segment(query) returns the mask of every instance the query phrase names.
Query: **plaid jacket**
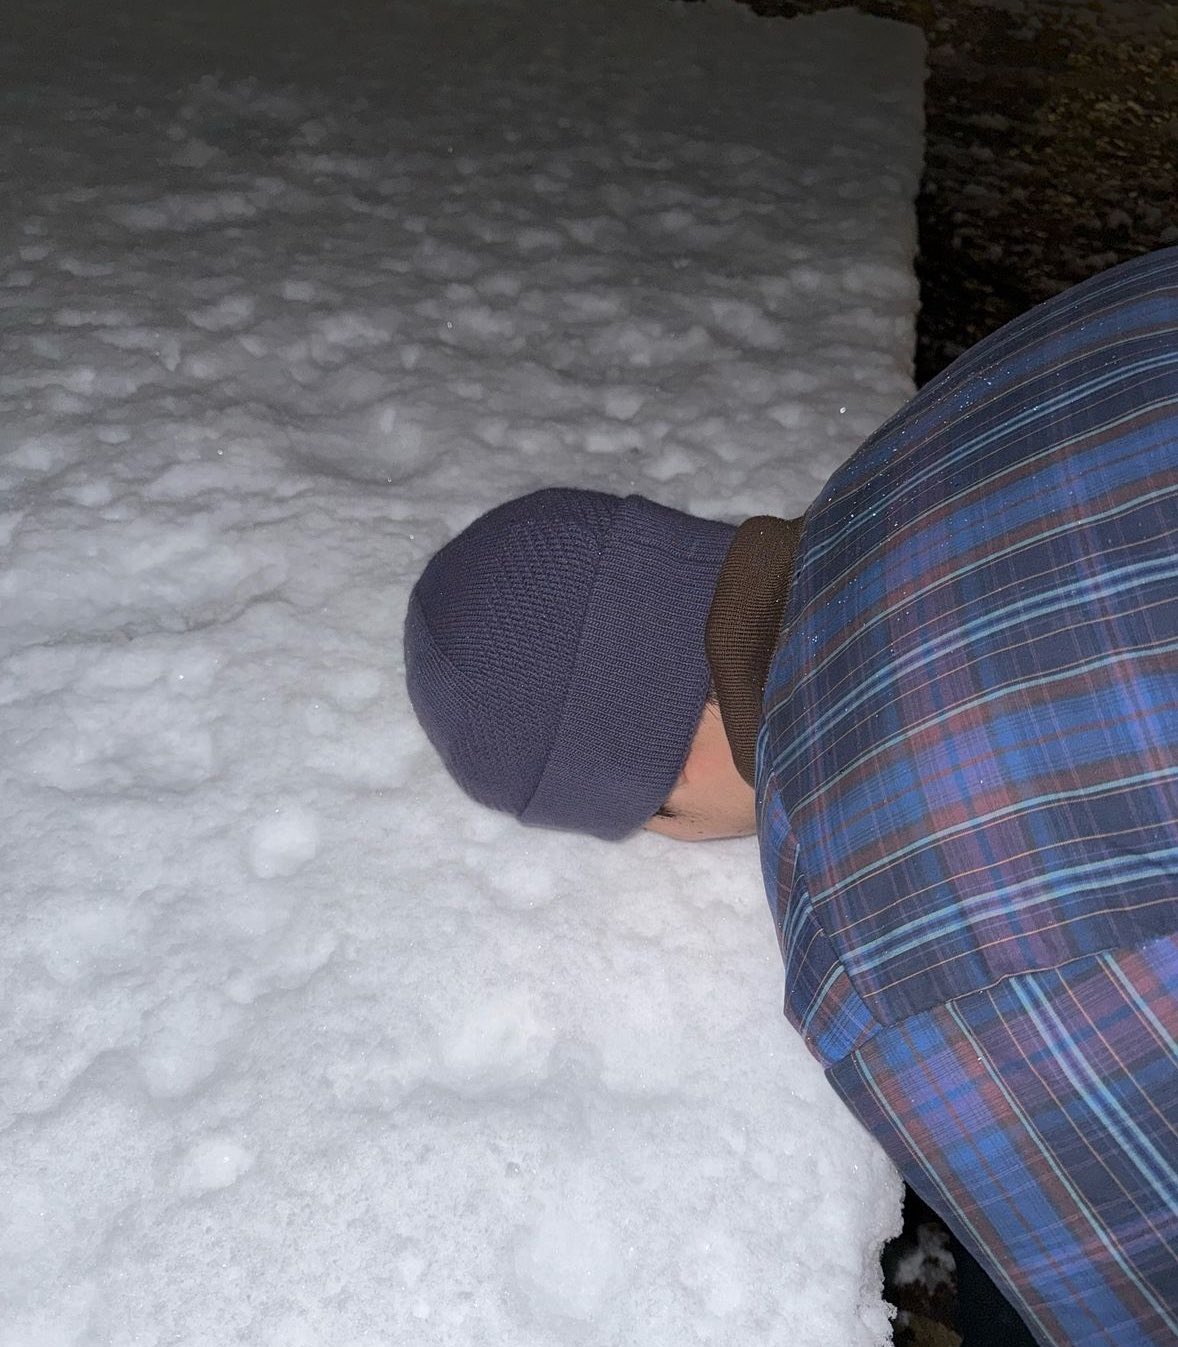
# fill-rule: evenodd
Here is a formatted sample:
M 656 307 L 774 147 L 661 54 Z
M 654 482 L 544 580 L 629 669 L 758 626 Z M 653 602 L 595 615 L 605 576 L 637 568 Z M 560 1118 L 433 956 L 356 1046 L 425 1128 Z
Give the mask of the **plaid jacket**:
M 1088 1318 L 1120 1315 L 1119 1337 L 1089 1336 L 1051 1300 L 1078 1293 L 1020 1283 L 1012 1233 L 963 1217 L 970 1187 L 1001 1182 L 943 1154 L 961 1131 L 1009 1135 L 1017 1109 L 992 1079 L 1065 1054 L 1077 1038 L 1078 993 L 1060 987 L 1100 966 L 1123 993 L 1146 1039 L 1127 1078 L 1155 1080 L 1145 1108 L 1164 1124 L 1141 1142 L 1157 1152 L 1149 1204 L 1166 1240 L 1178 1245 L 1175 962 L 1170 944 L 1178 911 L 1178 250 L 1167 250 L 1107 272 L 1025 315 L 966 354 L 879 431 L 836 473 L 807 515 L 788 609 L 767 684 L 756 766 L 763 868 L 786 971 L 786 1012 L 846 1097 L 935 1206 L 957 1216 L 958 1233 L 999 1271 L 1042 1342 L 1170 1342 L 1178 1338 L 1178 1264 L 1154 1270 L 1146 1309 L 1088 1308 Z M 962 1041 L 954 1079 L 984 1102 L 923 1144 L 912 1130 L 951 1106 L 926 1067 L 931 1053 L 944 1071 Z M 1097 1089 L 1087 1057 L 1070 1089 L 1051 1090 L 1043 1107 L 1084 1109 Z M 1011 1185 L 1038 1183 L 1046 1163 L 1021 1144 L 1025 1172 Z M 1139 988 L 1122 964 L 1148 948 L 1154 961 Z M 1048 1200 L 1040 1213 L 1011 1216 L 1013 1226 L 1047 1222 L 1062 1207 Z M 979 1025 L 1003 1026 L 982 1048 Z

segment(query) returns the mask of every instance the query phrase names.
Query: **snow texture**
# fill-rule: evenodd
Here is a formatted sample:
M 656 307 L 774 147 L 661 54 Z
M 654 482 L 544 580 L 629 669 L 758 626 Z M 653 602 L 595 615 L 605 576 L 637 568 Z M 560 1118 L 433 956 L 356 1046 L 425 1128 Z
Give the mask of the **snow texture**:
M 401 627 L 409 585 L 429 553 L 490 504 L 545 483 L 634 491 L 717 517 L 801 510 L 837 463 L 910 393 L 922 42 L 913 30 L 848 13 L 771 25 L 728 3 L 402 0 L 386 5 L 53 2 L 14 22 L 0 58 L 4 248 L 0 252 L 0 871 L 5 879 L 0 957 L 0 1344 L 4 1347 L 376 1347 L 720 1344 L 867 1347 L 889 1340 L 876 1252 L 897 1224 L 898 1182 L 780 1017 L 780 967 L 750 842 L 687 848 L 645 835 L 621 846 L 523 829 L 470 803 L 449 781 L 413 721 L 402 686 Z

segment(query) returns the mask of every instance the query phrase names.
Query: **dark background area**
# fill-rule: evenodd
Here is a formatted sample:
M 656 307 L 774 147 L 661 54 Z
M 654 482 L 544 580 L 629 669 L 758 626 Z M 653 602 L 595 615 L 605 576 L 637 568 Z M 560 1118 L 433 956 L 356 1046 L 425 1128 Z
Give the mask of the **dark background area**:
M 1178 5 L 1172 0 L 893 0 L 854 0 L 855 9 L 920 25 L 929 41 L 924 180 L 918 203 L 922 308 L 916 364 L 917 383 L 924 383 L 975 341 L 1034 304 L 1113 264 L 1178 241 L 1178 74 Z M 838 8 L 846 0 L 740 0 L 764 16 L 790 16 Z

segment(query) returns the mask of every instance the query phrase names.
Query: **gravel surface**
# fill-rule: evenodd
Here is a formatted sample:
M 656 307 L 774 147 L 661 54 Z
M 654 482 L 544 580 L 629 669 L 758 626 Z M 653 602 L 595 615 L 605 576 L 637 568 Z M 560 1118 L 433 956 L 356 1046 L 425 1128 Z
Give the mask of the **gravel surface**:
M 917 382 L 924 383 L 966 348 L 1030 306 L 1109 265 L 1178 241 L 1178 192 L 1178 2 L 1165 0 L 857 0 L 859 10 L 919 24 L 929 38 L 926 167 L 918 208 L 922 251 L 918 264 L 923 306 L 916 366 Z M 745 0 L 762 15 L 792 15 L 836 8 L 840 0 Z

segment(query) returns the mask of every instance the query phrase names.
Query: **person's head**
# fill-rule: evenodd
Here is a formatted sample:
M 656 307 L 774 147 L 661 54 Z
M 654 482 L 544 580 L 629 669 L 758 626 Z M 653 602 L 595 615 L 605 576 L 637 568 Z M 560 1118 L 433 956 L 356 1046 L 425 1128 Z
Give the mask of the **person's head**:
M 703 631 L 716 581 L 735 528 L 728 524 L 697 518 L 644 499 L 560 488 L 539 491 L 497 507 L 474 522 L 431 558 L 411 595 L 405 630 L 406 676 L 411 699 L 425 731 L 458 783 L 474 798 L 530 824 L 571 829 L 614 840 L 645 826 L 678 837 L 728 836 L 752 831 L 752 792 L 733 767 L 717 709 L 708 703 L 709 674 Z

